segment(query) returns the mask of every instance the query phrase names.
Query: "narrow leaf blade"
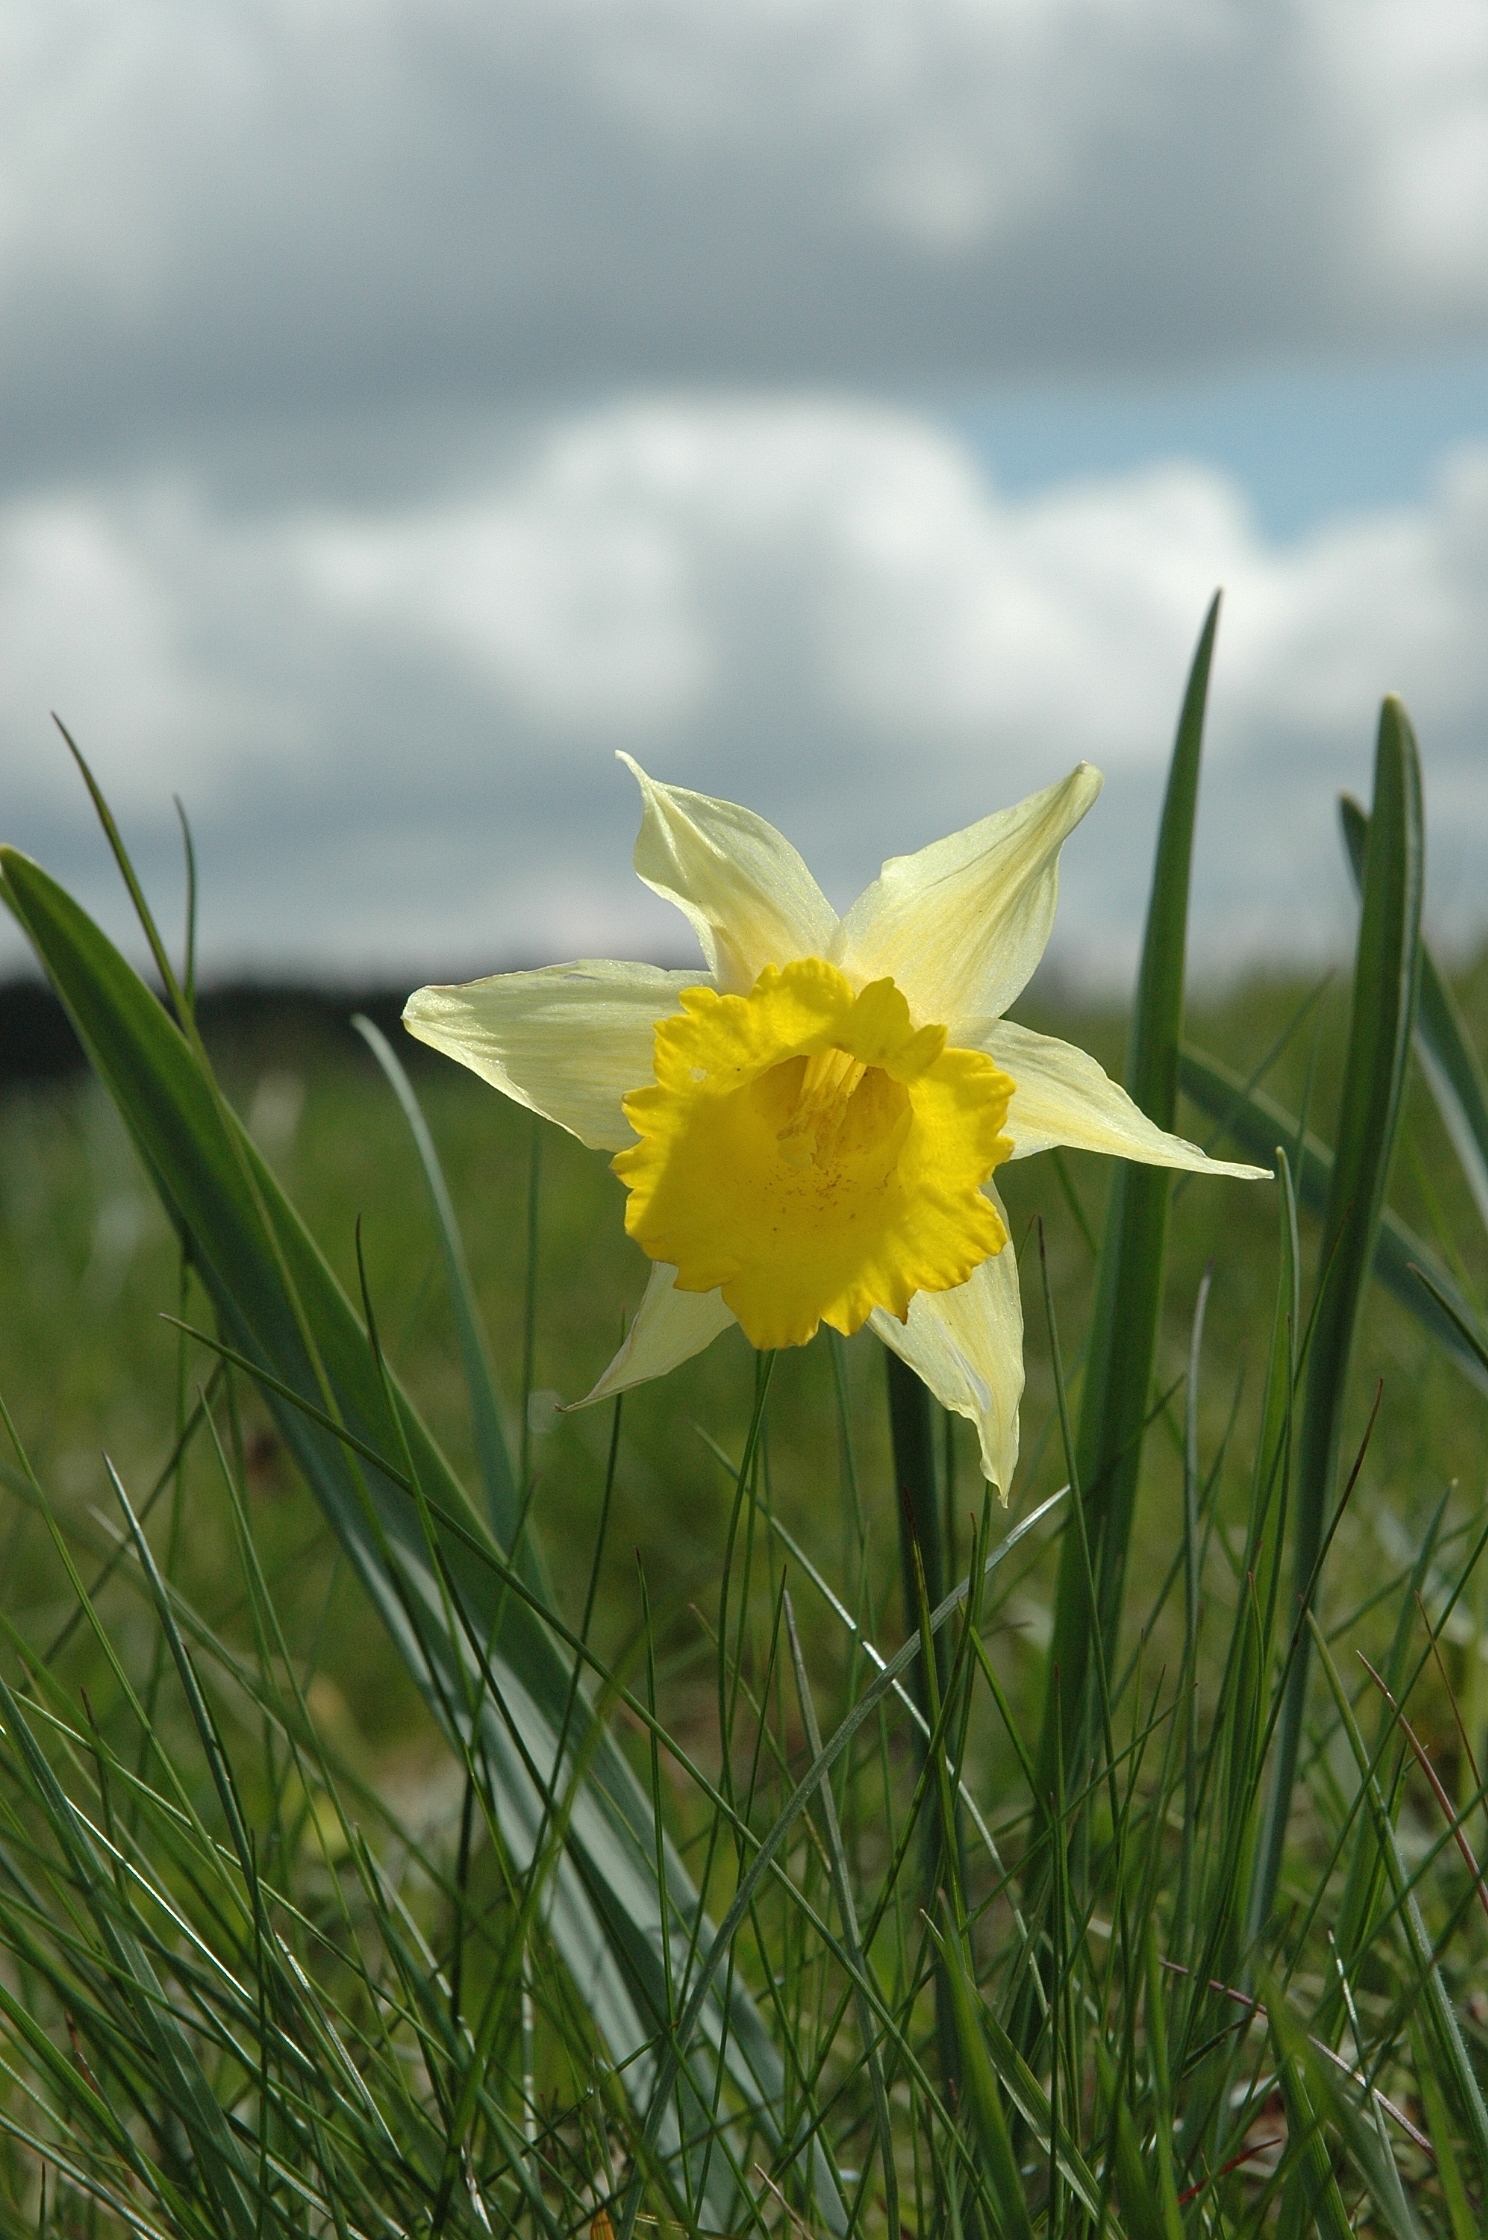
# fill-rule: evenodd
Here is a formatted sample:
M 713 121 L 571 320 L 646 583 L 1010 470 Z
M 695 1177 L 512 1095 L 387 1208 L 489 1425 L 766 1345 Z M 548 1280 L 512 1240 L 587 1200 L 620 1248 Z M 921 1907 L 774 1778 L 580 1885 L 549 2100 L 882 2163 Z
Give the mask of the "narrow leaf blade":
M 1078 1533 L 1066 1530 L 1058 1584 L 1038 1764 L 1038 1798 L 1055 1793 L 1057 1763 L 1076 1761 L 1075 1736 L 1085 1717 L 1092 1630 L 1098 1628 L 1112 1664 L 1162 1298 L 1170 1183 L 1168 1170 L 1117 1162 L 1114 1170 L 1096 1283 L 1096 1299 L 1077 1440 L 1078 1498 L 1084 1502 L 1099 1608 L 1089 1609 L 1085 1556 Z M 1191 667 L 1176 736 L 1162 816 L 1128 1054 L 1126 1085 L 1138 1105 L 1160 1128 L 1173 1128 L 1177 1105 L 1190 872 L 1208 685 L 1220 605 L 1217 593 L 1205 619 Z
M 1456 999 L 1434 960 L 1428 945 L 1421 943 L 1421 981 L 1415 1030 L 1416 1047 L 1428 1084 L 1483 1223 L 1488 1228 L 1488 1080 L 1469 1039 Z M 1361 886 L 1370 820 L 1357 802 L 1345 794 L 1339 803 L 1346 850 L 1356 884 Z

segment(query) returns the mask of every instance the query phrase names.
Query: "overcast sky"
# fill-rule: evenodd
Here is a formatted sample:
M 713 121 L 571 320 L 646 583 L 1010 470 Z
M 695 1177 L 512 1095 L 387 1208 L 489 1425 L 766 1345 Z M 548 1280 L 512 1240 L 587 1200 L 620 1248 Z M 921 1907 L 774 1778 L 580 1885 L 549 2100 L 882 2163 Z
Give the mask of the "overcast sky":
M 10 0 L 0 38 L 0 825 L 104 908 L 104 863 L 46 711 L 57 708 L 88 750 L 169 910 L 177 899 L 171 794 L 190 810 L 203 858 L 203 941 L 214 966 L 419 976 L 615 949 L 684 956 L 685 943 L 627 871 L 637 807 L 616 746 L 662 775 L 747 800 L 788 829 L 841 902 L 896 853 L 1095 759 L 1109 786 L 1068 856 L 1060 944 L 1072 967 L 1119 973 L 1138 936 L 1155 801 L 1189 650 L 1212 588 L 1226 586 L 1194 922 L 1204 964 L 1327 950 L 1349 924 L 1333 815 L 1339 785 L 1364 790 L 1380 693 L 1406 694 L 1426 756 L 1433 922 L 1459 942 L 1488 923 L 1488 13 L 1477 0 L 727 0 Z

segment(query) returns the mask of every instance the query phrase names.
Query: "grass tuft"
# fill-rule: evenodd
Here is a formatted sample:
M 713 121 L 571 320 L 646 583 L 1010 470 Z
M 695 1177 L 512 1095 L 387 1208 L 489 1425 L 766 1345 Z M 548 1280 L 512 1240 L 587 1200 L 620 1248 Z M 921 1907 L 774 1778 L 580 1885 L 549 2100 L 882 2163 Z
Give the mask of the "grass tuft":
M 100 1082 L 11 1092 L 0 1106 L 0 1372 L 8 1542 L 0 1624 L 0 2230 L 117 2236 L 789 2235 L 1034 2240 L 1480 2233 L 1488 2213 L 1488 1738 L 1482 1065 L 1486 973 L 1449 981 L 1419 950 L 1419 815 L 1409 725 L 1386 705 L 1371 815 L 1345 813 L 1364 896 L 1352 987 L 1251 986 L 1189 1014 L 1184 1052 L 1182 936 L 1211 615 L 1181 724 L 1129 1073 L 1166 1124 L 1211 1125 L 1277 1165 L 1276 1192 L 1101 1189 L 1090 1161 L 1030 1162 L 1007 1180 L 1031 1308 L 1024 1462 L 1010 1513 L 980 1486 L 969 1436 L 869 1337 L 756 1361 L 733 1339 L 603 1416 L 558 1414 L 611 1350 L 628 1284 L 606 1172 L 464 1080 L 404 1067 L 382 1036 L 301 1052 L 298 1088 L 243 1047 L 207 1048 L 188 951 L 168 1012 L 46 874 L 6 851 L 2 888 L 50 971 Z M 1118 1064 L 1119 1019 L 1072 1028 Z

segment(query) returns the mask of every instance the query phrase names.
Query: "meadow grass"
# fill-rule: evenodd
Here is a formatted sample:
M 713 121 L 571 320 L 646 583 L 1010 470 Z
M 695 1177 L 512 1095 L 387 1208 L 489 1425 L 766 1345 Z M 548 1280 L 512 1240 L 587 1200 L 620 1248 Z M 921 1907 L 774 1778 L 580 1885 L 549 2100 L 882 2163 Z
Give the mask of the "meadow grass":
M 1308 1610 L 1294 1591 L 1313 1335 L 1354 1203 L 1287 1221 L 1288 1163 L 1277 1189 L 1180 1180 L 1171 1196 L 1134 1521 L 1113 1625 L 1097 1616 L 1111 1523 L 1082 1472 L 1111 1175 L 1077 1154 L 1005 1170 L 1028 1329 L 1024 1456 L 1008 1513 L 985 1494 L 968 1431 L 914 1388 L 891 1421 L 884 1351 L 867 1335 L 759 1360 L 736 1333 L 622 1406 L 559 1414 L 608 1360 L 642 1276 L 605 1163 L 454 1070 L 403 1051 L 456 1210 L 471 1286 L 463 1305 L 405 1116 L 362 1042 L 289 1027 L 229 1039 L 206 1057 L 55 897 L 12 866 L 9 887 L 94 1049 L 102 1079 L 12 1091 L 0 1106 L 0 1384 L 10 1415 L 0 1727 L 0 2221 L 15 2232 L 1051 2234 L 1478 2233 L 1488 2201 L 1486 1890 L 1478 1872 L 1487 1730 L 1483 1368 L 1472 1374 L 1488 1262 L 1471 1169 L 1417 1070 L 1404 1073 L 1389 1200 L 1469 1316 L 1454 1354 L 1413 1293 L 1369 1285 L 1335 1405 L 1340 1464 L 1317 1520 L 1326 1552 Z M 1346 1141 L 1364 953 L 1353 979 L 1255 981 L 1188 1004 L 1184 1035 L 1331 1145 Z M 1050 990 L 1020 1013 L 1122 1069 L 1126 1018 Z M 1276 1800 L 1278 1741 L 1304 1641 L 1310 1656 L 1294 1774 Z M 1488 1047 L 1488 957 L 1455 978 L 1468 1040 Z M 1088 1677 L 1072 1703 L 1050 1642 L 1084 1609 Z M 494 1367 L 484 1445 L 469 1303 Z M 293 1200 L 354 1310 L 298 1243 Z M 901 1559 L 904 1489 L 920 1500 L 920 1543 Z M 1208 1141 L 1213 1117 L 1185 1104 L 1183 1131 Z
M 106 1094 L 86 1079 L 13 1089 L 0 1106 L 0 1379 L 32 1457 L 67 1515 L 108 1500 L 105 1451 L 132 1485 L 155 1473 L 172 1440 L 177 1388 L 177 1245 Z M 609 1411 L 559 1413 L 599 1375 L 644 1285 L 645 1262 L 621 1231 L 622 1192 L 602 1158 L 490 1094 L 472 1078 L 408 1044 L 404 1049 L 457 1205 L 512 1443 L 520 1444 L 528 1303 L 528 1207 L 537 1148 L 538 1242 L 531 1359 L 533 1520 L 565 1597 L 583 1594 L 610 1438 Z M 357 1223 L 389 1358 L 463 1476 L 473 1469 L 469 1409 L 431 1209 L 397 1107 L 359 1039 L 271 1003 L 213 1048 L 225 1082 L 346 1286 L 355 1289 Z M 753 1356 L 734 1332 L 667 1380 L 626 1398 L 596 1624 L 610 1648 L 634 1625 L 638 1550 L 657 1611 L 681 1610 L 714 1581 L 734 1487 L 693 1426 L 737 1454 L 752 1405 Z M 1211 1270 L 1199 1404 L 1202 1438 L 1217 1450 L 1235 1416 L 1216 1498 L 1244 1502 L 1278 1271 L 1272 1194 L 1236 1185 L 1180 1182 L 1171 1233 L 1162 1343 L 1162 1389 L 1185 1376 L 1197 1289 Z M 766 1453 L 776 1508 L 817 1560 L 839 1567 L 856 1516 L 842 1486 L 837 1375 L 849 1390 L 854 1462 L 881 1596 L 897 1586 L 897 1547 L 882 1349 L 868 1336 L 841 1343 L 827 1334 L 774 1368 Z M 1377 1383 L 1387 1386 L 1361 1483 L 1412 1512 L 1450 1482 L 1475 1499 L 1485 1478 L 1481 1406 L 1411 1315 L 1376 1289 L 1353 1381 L 1353 1428 L 1361 1433 Z M 1016 1512 L 1063 1482 L 1033 1224 L 1042 1221 L 1057 1322 L 1074 1382 L 1089 1325 L 1092 1269 L 1110 1175 L 1106 1161 L 1069 1152 L 1004 1171 L 1024 1290 L 1029 1392 Z M 371 1631 L 350 1581 L 333 1591 L 334 1545 L 258 1397 L 240 1398 L 254 1516 L 295 1555 L 298 1591 L 324 1627 L 324 1661 L 374 1747 L 414 1741 L 424 1722 L 398 1656 Z M 1335 1105 L 1347 1008 L 1347 973 L 1257 978 L 1189 1005 L 1189 1038 L 1247 1076 L 1302 1017 L 1266 1078 L 1290 1109 Z M 1488 1256 L 1456 1159 L 1419 1081 L 1407 1116 L 1391 1200 L 1483 1292 Z M 1056 991 L 1017 1014 L 1092 1051 L 1119 1077 L 1125 1039 L 1121 1007 Z M 1170 1549 L 1181 1468 L 1172 1408 L 1151 1448 L 1138 1534 Z M 18 1511 L 7 1569 L 15 1614 L 59 1591 L 45 1528 Z M 192 1535 L 180 1554 L 195 1593 L 207 1595 L 224 1559 L 210 1473 L 198 1463 Z M 1453 976 L 1472 1032 L 1488 1048 L 1488 955 Z M 948 1424 L 967 1509 L 979 1482 L 968 1425 Z M 1183 1132 L 1207 1142 L 1213 1124 L 1186 1103 Z M 1303 1254 L 1315 1258 L 1317 1223 L 1303 1220 Z M 1365 1522 L 1357 1560 L 1369 1568 L 1373 1533 Z

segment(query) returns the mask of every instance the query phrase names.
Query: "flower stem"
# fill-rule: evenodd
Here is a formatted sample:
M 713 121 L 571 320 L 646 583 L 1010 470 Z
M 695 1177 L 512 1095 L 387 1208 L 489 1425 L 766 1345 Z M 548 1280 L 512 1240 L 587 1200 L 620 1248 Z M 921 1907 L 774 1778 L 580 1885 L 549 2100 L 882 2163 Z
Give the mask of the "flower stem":
M 901 1569 L 905 1625 L 909 1634 L 920 1630 L 923 1610 L 937 1608 L 948 1590 L 941 1511 L 937 1499 L 931 1395 L 916 1373 L 886 1348 L 890 1425 L 900 1524 Z M 922 1781 L 922 1906 L 928 1922 L 941 1919 L 940 1890 L 952 1875 L 961 1888 L 959 1818 L 954 1825 L 953 1855 L 947 1858 L 948 1834 L 935 1807 L 937 1785 Z M 935 1966 L 936 2033 L 942 2086 L 949 2110 L 954 2111 L 960 2100 L 960 2064 L 951 1985 L 942 1962 Z M 924 1658 L 915 1668 L 914 1687 L 931 1736 L 936 1735 L 949 1676 L 950 1646 L 943 1629 L 934 1636 L 934 1671 L 927 1670 Z M 924 1773 L 928 1749 L 923 1734 L 915 1729 L 917 1771 Z

